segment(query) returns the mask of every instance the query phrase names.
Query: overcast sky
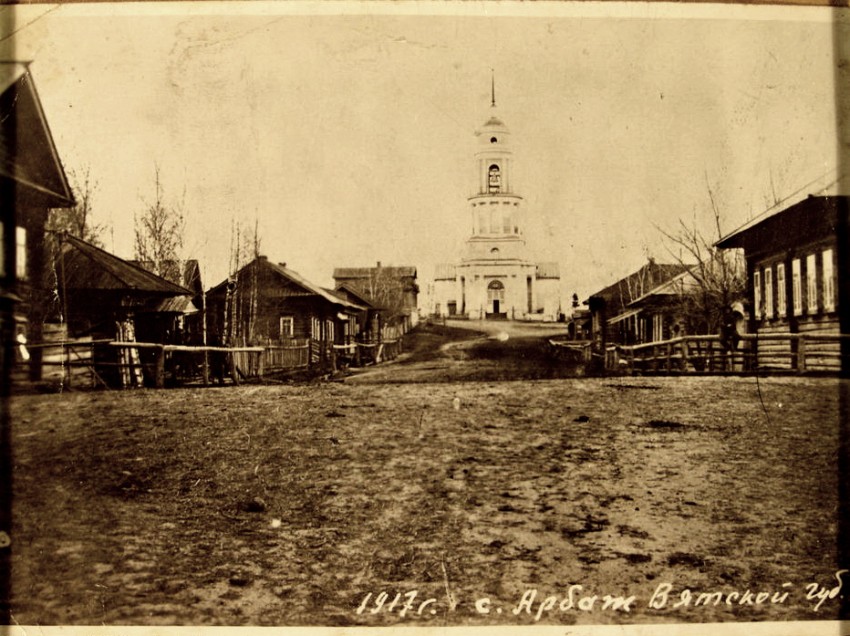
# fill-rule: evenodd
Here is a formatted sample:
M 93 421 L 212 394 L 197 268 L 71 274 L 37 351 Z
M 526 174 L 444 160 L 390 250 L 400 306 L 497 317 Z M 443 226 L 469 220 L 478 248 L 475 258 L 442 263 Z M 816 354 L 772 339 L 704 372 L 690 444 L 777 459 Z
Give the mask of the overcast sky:
M 560 261 L 565 296 L 576 290 L 582 297 L 639 267 L 647 255 L 669 261 L 656 226 L 673 229 L 681 218 L 709 226 L 711 189 L 723 213 L 724 230 L 732 230 L 776 201 L 820 189 L 837 178 L 834 28 L 831 9 L 756 7 L 723 9 L 674 5 L 486 5 L 476 4 L 375 5 L 191 4 L 155 9 L 149 5 L 46 5 L 3 7 L 0 22 L 19 31 L 0 42 L 2 57 L 33 60 L 32 72 L 66 171 L 79 174 L 88 170 L 95 181 L 94 218 L 114 229 L 104 237 L 107 249 L 132 258 L 133 218 L 153 196 L 156 164 L 168 200 L 184 202 L 188 225 L 187 256 L 201 259 L 208 288 L 227 275 L 232 218 L 258 222 L 263 252 L 320 284 L 330 285 L 333 267 L 383 263 L 416 265 L 424 289 L 436 263 L 456 261 L 470 229 L 467 196 L 473 191 L 474 130 L 489 117 L 490 68 L 495 70 L 498 111 L 513 133 L 516 190 L 525 197 L 526 236 L 536 259 Z M 383 11 L 384 15 L 332 15 L 342 10 L 361 11 Z

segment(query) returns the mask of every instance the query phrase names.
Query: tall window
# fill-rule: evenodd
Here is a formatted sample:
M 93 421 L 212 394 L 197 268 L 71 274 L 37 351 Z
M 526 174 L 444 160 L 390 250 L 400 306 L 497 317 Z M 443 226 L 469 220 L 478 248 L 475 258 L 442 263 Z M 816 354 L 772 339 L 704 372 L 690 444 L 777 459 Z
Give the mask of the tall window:
M 833 249 L 827 249 L 822 252 L 822 266 L 823 288 L 823 306 L 825 311 L 835 311 L 835 288 L 833 266 Z
M 756 319 L 760 319 L 762 316 L 762 300 L 761 277 L 760 270 L 756 269 L 753 275 L 754 305 L 754 315 Z
M 807 301 L 807 314 L 814 314 L 818 311 L 816 258 L 816 254 L 809 254 L 806 259 Z
M 785 287 L 786 283 L 785 270 L 785 264 L 780 262 L 777 266 L 776 276 L 777 290 L 776 296 L 777 312 L 778 316 L 783 317 L 786 315 L 786 306 L 787 302 L 786 297 L 786 291 Z
M 802 315 L 802 291 L 801 268 L 801 262 L 799 258 L 792 259 L 792 295 L 793 311 L 794 315 Z
M 27 279 L 27 274 L 26 229 L 22 227 L 16 227 L 16 276 L 20 279 Z
M 765 288 L 764 292 L 765 296 L 765 310 L 766 318 L 773 318 L 774 314 L 773 297 L 773 283 L 772 276 L 773 270 L 772 265 L 764 268 L 764 284 Z

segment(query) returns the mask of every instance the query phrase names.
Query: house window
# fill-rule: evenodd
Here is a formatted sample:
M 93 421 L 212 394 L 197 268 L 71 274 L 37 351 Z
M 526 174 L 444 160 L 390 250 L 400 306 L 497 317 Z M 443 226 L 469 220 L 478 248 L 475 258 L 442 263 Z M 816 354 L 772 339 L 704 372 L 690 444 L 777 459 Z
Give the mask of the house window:
M 512 224 L 511 220 L 511 216 L 509 212 L 503 212 L 502 225 L 502 229 L 503 233 L 508 234 L 511 232 L 511 228 Z
M 16 227 L 16 276 L 20 279 L 27 279 L 27 261 L 26 238 L 26 229 L 22 227 Z
M 760 270 L 756 270 L 753 275 L 754 305 L 754 315 L 756 319 L 761 319 L 762 315 L 762 300 L 761 277 Z
M 786 313 L 785 264 L 780 262 L 777 266 L 776 276 L 777 290 L 776 296 L 777 312 L 778 316 L 783 317 L 787 314 Z
M 823 305 L 825 311 L 835 311 L 835 289 L 833 265 L 833 249 L 827 249 L 822 252 L 822 266 L 823 288 Z
M 314 340 L 321 340 L 321 321 L 317 318 L 311 318 L 311 338 Z
M 801 270 L 801 263 L 800 259 L 796 258 L 792 260 L 792 295 L 793 311 L 794 315 L 802 315 L 802 293 Z
M 765 310 L 766 318 L 773 318 L 774 314 L 773 299 L 773 283 L 772 276 L 773 270 L 772 266 L 769 266 L 764 269 L 764 284 L 765 288 L 764 292 L 765 298 Z
M 294 337 L 294 316 L 280 316 L 279 336 L 281 339 Z
M 806 262 L 807 272 L 806 270 L 807 290 L 807 314 L 814 314 L 818 311 L 816 256 L 814 253 L 807 256 Z

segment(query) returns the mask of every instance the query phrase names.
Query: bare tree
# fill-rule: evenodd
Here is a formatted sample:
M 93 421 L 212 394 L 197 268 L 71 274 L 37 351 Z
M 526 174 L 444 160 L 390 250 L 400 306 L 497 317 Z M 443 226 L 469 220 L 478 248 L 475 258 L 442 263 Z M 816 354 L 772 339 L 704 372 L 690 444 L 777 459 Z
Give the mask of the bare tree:
M 155 166 L 155 188 L 153 201 L 146 204 L 146 209 L 134 218 L 135 242 L 135 258 L 152 272 L 175 283 L 182 284 L 182 269 L 180 260 L 183 248 L 183 236 L 185 229 L 183 210 L 183 201 L 176 205 L 168 205 L 164 196 L 159 167 Z
M 225 309 L 223 330 L 224 341 L 229 344 L 247 344 L 254 341 L 258 307 L 258 271 L 256 266 L 243 271 L 244 266 L 258 258 L 260 253 L 260 241 L 258 229 L 258 220 L 255 219 L 253 229 L 245 228 L 242 223 L 234 221 L 231 228 L 230 258 L 228 283 L 225 296 Z
M 674 231 L 659 230 L 668 241 L 668 251 L 676 261 L 686 267 L 694 281 L 693 285 L 682 285 L 679 293 L 682 303 L 682 314 L 688 333 L 718 333 L 726 318 L 732 304 L 744 296 L 746 289 L 746 269 L 742 254 L 735 250 L 721 250 L 715 247 L 716 241 L 722 238 L 721 217 L 712 188 L 708 186 L 713 225 L 713 238 L 708 238 L 698 227 L 695 220 L 691 226 L 680 218 L 678 228 Z
M 45 229 L 55 235 L 67 233 L 102 248 L 101 236 L 106 226 L 94 222 L 92 218 L 92 201 L 93 195 L 97 188 L 97 182 L 92 180 L 89 167 L 82 172 L 80 173 L 71 172 L 69 176 L 72 183 L 76 203 L 73 207 L 53 209 L 49 211 Z

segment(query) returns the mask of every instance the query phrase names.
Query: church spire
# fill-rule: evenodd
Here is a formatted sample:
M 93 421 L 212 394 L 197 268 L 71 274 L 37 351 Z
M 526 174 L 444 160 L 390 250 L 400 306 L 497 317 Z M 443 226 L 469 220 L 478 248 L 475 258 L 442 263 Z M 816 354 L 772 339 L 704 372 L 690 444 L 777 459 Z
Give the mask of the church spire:
M 494 69 L 491 68 L 491 107 L 496 107 L 495 92 L 495 88 Z

